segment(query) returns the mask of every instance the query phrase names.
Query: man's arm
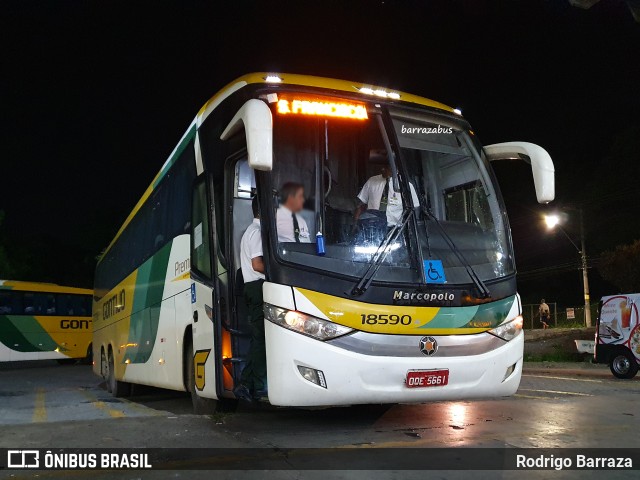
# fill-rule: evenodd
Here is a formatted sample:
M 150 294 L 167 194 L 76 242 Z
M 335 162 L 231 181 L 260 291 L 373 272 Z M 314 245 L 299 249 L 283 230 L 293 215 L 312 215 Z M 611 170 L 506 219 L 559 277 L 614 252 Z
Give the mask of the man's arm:
M 251 263 L 252 269 L 256 272 L 264 274 L 265 270 L 263 259 L 262 242 L 262 238 L 259 230 L 254 230 L 251 234 L 249 238 L 249 256 L 251 259 Z
M 252 269 L 257 272 L 264 274 L 265 274 L 265 270 L 264 266 L 263 257 L 261 256 L 257 256 L 251 259 L 251 261 Z
M 354 221 L 356 224 L 361 214 L 367 209 L 367 203 L 363 203 L 359 202 L 361 203 L 356 207 L 354 214 Z
M 367 205 L 369 198 L 369 194 L 371 178 L 365 182 L 365 183 L 361 190 L 357 196 L 358 205 L 354 212 L 354 224 L 353 228 L 356 229 L 359 218 L 362 213 L 367 210 Z

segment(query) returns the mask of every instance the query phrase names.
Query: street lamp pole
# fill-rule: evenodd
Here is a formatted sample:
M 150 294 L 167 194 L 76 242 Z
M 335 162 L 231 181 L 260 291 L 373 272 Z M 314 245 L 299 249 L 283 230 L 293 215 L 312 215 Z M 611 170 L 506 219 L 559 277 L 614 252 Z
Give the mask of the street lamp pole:
M 586 249 L 585 243 L 584 220 L 583 211 L 581 207 L 580 212 L 580 225 L 581 247 L 580 251 L 581 257 L 581 264 L 583 276 L 584 301 L 585 303 L 584 311 L 585 327 L 591 327 L 590 296 L 588 277 L 588 271 Z
M 580 217 L 580 247 L 575 243 L 571 237 L 560 225 L 560 217 L 557 215 L 545 215 L 545 221 L 547 225 L 547 228 L 551 230 L 557 227 L 565 236 L 580 254 L 581 262 L 581 268 L 583 276 L 584 304 L 584 318 L 586 327 L 591 327 L 590 296 L 588 278 L 588 267 L 586 251 L 586 247 L 584 223 L 584 217 L 582 208 L 571 208 L 571 210 L 578 210 Z

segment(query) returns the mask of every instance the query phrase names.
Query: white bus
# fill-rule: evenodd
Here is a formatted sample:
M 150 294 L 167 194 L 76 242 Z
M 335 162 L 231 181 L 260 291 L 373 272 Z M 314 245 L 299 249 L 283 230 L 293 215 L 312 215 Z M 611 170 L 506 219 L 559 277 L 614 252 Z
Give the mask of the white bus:
M 521 375 L 523 352 L 521 305 L 516 289 L 515 266 L 508 217 L 489 161 L 517 158 L 531 163 L 538 201 L 545 204 L 554 198 L 554 166 L 547 152 L 537 145 L 518 141 L 482 147 L 461 112 L 426 98 L 363 83 L 289 74 L 252 73 L 233 81 L 205 104 L 99 261 L 95 278 L 95 301 L 93 311 L 95 373 L 106 378 L 113 395 L 128 395 L 132 383 L 189 391 L 197 411 L 216 402 L 232 402 L 249 349 L 247 312 L 242 296 L 239 258 L 240 238 L 252 219 L 251 196 L 259 199 L 266 280 L 263 289 L 269 403 L 284 406 L 312 406 L 425 401 L 511 395 L 517 390 Z M 310 242 L 279 241 L 275 217 L 280 187 L 290 181 L 303 186 L 307 200 L 301 213 L 310 231 Z M 354 216 L 362 186 L 384 168 L 389 172 L 396 217 L 381 224 L 375 210 Z

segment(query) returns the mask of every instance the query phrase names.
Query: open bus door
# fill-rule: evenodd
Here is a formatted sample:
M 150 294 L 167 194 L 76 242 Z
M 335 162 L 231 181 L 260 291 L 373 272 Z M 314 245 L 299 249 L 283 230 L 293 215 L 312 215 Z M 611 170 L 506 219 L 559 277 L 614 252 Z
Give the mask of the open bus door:
M 251 200 L 255 190 L 255 178 L 253 170 L 249 165 L 245 133 L 240 131 L 227 138 L 230 150 L 236 152 L 225 159 L 223 175 L 204 174 L 197 179 L 193 189 L 192 215 L 191 255 L 193 321 L 192 326 L 192 351 L 186 355 L 193 366 L 187 365 L 188 386 L 196 412 L 206 412 L 215 408 L 211 399 L 216 399 L 219 404 L 224 402 L 225 409 L 232 408 L 235 401 L 233 390 L 240 382 L 241 374 L 249 352 L 251 336 L 243 294 L 244 284 L 240 268 L 240 242 L 246 228 L 253 220 Z
M 215 399 L 220 399 L 218 375 L 220 361 L 219 304 L 220 293 L 218 287 L 217 265 L 215 265 L 214 216 L 212 183 L 208 174 L 202 174 L 194 184 L 192 198 L 191 237 L 191 288 L 192 318 L 191 338 L 187 335 L 184 346 L 185 352 L 185 386 L 191 395 L 195 413 L 206 413 L 215 409 Z

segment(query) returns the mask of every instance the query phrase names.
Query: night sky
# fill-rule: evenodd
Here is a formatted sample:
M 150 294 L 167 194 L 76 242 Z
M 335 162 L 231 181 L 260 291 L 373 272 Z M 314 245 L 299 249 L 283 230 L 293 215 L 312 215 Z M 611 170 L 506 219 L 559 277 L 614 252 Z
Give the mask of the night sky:
M 594 262 L 602 251 L 640 237 L 640 196 L 636 190 L 640 169 L 640 29 L 623 1 L 604 0 L 587 11 L 573 7 L 565 0 L 508 1 L 296 2 L 229 2 L 207 1 L 144 2 L 60 1 L 3 2 L 0 18 L 3 73 L 0 77 L 2 136 L 0 207 L 6 217 L 0 232 L 9 252 L 29 248 L 43 280 L 90 286 L 95 256 L 104 248 L 206 100 L 235 77 L 253 71 L 295 72 L 361 81 L 422 95 L 461 109 L 484 144 L 520 139 L 545 146 L 555 161 L 557 176 L 557 208 L 582 204 L 587 214 L 588 251 Z M 544 232 L 539 219 L 545 208 L 536 204 L 530 171 L 525 164 L 496 165 L 512 225 L 521 292 L 526 299 L 545 294 L 568 304 L 581 302 L 579 272 L 570 265 L 551 274 L 525 273 L 554 265 L 577 263 L 577 253 L 563 235 Z M 593 296 L 611 293 L 593 269 Z M 577 238 L 577 227 L 571 216 L 566 230 Z

